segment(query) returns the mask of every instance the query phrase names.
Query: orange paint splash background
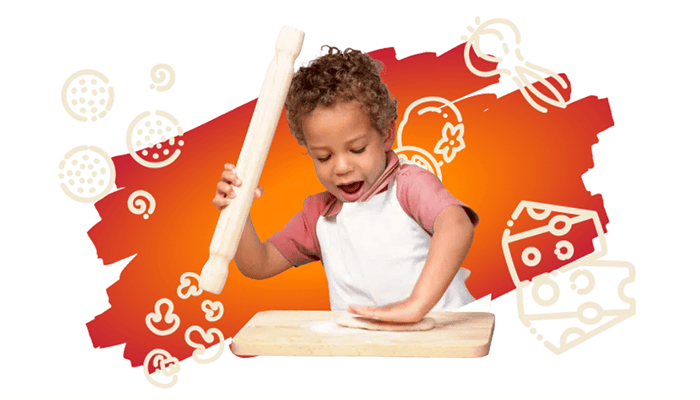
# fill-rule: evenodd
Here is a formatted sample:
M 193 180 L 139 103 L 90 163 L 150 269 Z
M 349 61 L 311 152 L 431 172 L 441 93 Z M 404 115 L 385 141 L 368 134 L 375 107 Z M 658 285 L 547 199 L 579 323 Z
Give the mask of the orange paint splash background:
M 136 255 L 124 269 L 119 280 L 107 289 L 111 307 L 86 324 L 96 349 L 126 343 L 124 357 L 134 366 L 141 366 L 147 353 L 155 348 L 165 349 L 180 361 L 192 355 L 193 349 L 185 343 L 184 332 L 190 325 L 220 329 L 226 338 L 234 336 L 255 313 L 264 310 L 330 310 L 327 286 L 322 265 L 318 262 L 292 269 L 270 279 L 258 281 L 243 277 L 232 261 L 227 283 L 221 295 L 204 294 L 182 300 L 176 294 L 183 272 L 199 273 L 207 259 L 209 246 L 220 212 L 211 204 L 224 163 L 237 161 L 256 102 L 252 101 L 185 133 L 181 156 L 172 164 L 160 169 L 150 169 L 137 164 L 129 154 L 114 157 L 118 190 L 94 204 L 102 219 L 88 233 L 105 265 Z M 597 134 L 614 125 L 607 100 L 589 96 L 559 109 L 540 103 L 550 110 L 546 113 L 537 112 L 517 90 L 505 96 L 479 95 L 455 103 L 463 118 L 467 148 L 459 152 L 452 162 L 442 166 L 443 184 L 458 198 L 473 207 L 481 217 L 472 248 L 463 266 L 473 271 L 466 285 L 476 298 L 492 293 L 493 299 L 514 289 L 500 243 L 506 223 L 520 201 L 525 200 L 597 211 L 604 228 L 608 221 L 601 195 L 592 196 L 585 188 L 580 176 L 593 166 L 591 147 L 597 140 Z M 259 184 L 265 188 L 265 196 L 255 201 L 250 213 L 262 241 L 283 227 L 300 208 L 305 197 L 325 190 L 316 178 L 311 160 L 289 132 L 283 113 Z M 470 73 L 463 60 L 464 43 L 438 57 L 433 53 L 422 53 L 398 61 L 393 47 L 369 53 L 386 65 L 383 78 L 399 102 L 399 124 L 406 108 L 415 100 L 435 95 L 452 101 L 498 82 L 498 77 L 480 78 Z M 182 323 L 171 336 L 154 335 L 144 322 L 147 315 L 153 312 L 157 299 L 170 298 Z M 441 136 L 442 122 L 424 118 L 404 130 L 403 143 L 431 151 Z M 145 190 L 155 197 L 158 206 L 149 219 L 131 213 L 126 206 L 129 195 L 136 190 Z M 224 316 L 216 322 L 207 322 L 200 304 L 207 299 L 224 303 Z M 472 54 L 473 64 L 482 72 L 496 67 Z M 554 79 L 547 79 L 569 100 L 572 86 L 564 74 L 569 88 L 563 90 Z M 593 252 L 592 245 L 578 248 L 573 260 Z M 549 272 L 559 265 L 540 265 L 536 273 Z M 205 343 L 196 332 L 191 339 Z M 538 89 L 547 95 L 547 89 L 537 83 Z M 161 323 L 154 326 L 163 330 L 169 325 Z

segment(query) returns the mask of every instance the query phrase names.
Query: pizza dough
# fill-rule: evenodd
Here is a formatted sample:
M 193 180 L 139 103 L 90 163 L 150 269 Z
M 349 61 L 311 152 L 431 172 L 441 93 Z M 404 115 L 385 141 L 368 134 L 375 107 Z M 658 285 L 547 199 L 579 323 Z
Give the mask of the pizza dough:
M 427 317 L 416 323 L 408 323 L 404 324 L 381 322 L 367 318 L 360 317 L 353 314 L 345 313 L 335 323 L 343 327 L 356 328 L 377 331 L 425 331 L 433 329 L 436 325 L 435 319 Z

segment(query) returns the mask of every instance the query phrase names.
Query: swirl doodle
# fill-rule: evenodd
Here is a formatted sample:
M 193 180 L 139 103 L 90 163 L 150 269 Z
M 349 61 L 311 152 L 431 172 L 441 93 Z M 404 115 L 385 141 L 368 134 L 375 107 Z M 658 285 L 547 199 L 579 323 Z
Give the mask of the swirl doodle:
M 166 64 L 157 64 L 151 69 L 150 74 L 151 79 L 154 83 L 150 85 L 150 88 L 161 92 L 169 90 L 174 85 L 175 79 L 175 73 L 173 68 Z M 160 86 L 155 85 L 157 84 L 161 84 L 167 80 L 166 84 Z
M 107 153 L 98 147 L 84 145 L 73 148 L 64 155 L 64 159 L 60 161 L 59 166 L 60 172 L 58 176 L 61 181 L 60 185 L 65 194 L 75 201 L 86 203 L 94 202 L 102 198 L 110 192 L 114 185 L 116 176 L 115 167 L 111 159 Z
M 192 296 L 200 296 L 204 290 L 198 287 L 199 279 L 199 275 L 195 273 L 190 272 L 186 272 L 181 275 L 180 280 L 181 284 L 178 286 L 177 291 L 178 296 L 182 299 L 186 299 Z M 194 279 L 198 283 L 194 284 L 189 279 Z
M 185 333 L 185 340 L 189 346 L 195 348 L 192 354 L 195 361 L 201 364 L 211 363 L 220 357 L 225 346 L 223 334 L 218 328 L 211 328 L 204 332 L 203 328 L 193 325 L 188 328 Z M 214 334 L 219 338 L 219 348 L 217 352 L 213 357 L 206 359 L 198 357 L 205 353 L 205 345 L 197 343 L 191 340 L 190 336 L 193 331 L 197 331 L 207 343 L 213 343 L 215 339 Z
M 173 313 L 174 306 L 171 300 L 166 298 L 162 298 L 155 303 L 154 312 L 150 313 L 146 316 L 146 324 L 151 332 L 160 336 L 166 336 L 171 334 L 177 330 L 180 324 L 180 319 L 178 315 Z M 154 327 L 152 323 L 158 323 L 164 320 L 167 324 L 174 324 L 166 330 L 161 330 Z M 165 304 L 168 307 L 164 316 L 161 314 L 160 307 Z
M 204 311 L 206 320 L 212 322 L 218 321 L 222 317 L 224 312 L 224 308 L 222 303 L 218 301 L 213 302 L 210 300 L 204 300 L 201 305 L 201 309 Z
M 108 85 L 109 81 L 107 77 L 98 71 L 86 69 L 74 73 L 66 80 L 62 89 L 61 98 L 64 108 L 71 117 L 80 122 L 87 122 L 89 115 L 91 121 L 96 121 L 100 118 L 104 118 L 111 109 L 114 99 L 114 91 L 112 87 Z
M 180 364 L 178 358 L 172 357 L 168 351 L 161 349 L 154 349 L 149 352 L 144 360 L 143 366 L 144 374 L 148 381 L 153 385 L 160 388 L 169 388 L 173 386 L 177 383 L 178 376 L 176 375 L 180 370 Z M 149 368 L 151 365 L 155 368 L 154 374 L 162 374 L 167 377 L 172 377 L 172 381 L 165 383 L 155 381 L 149 372 Z
M 128 208 L 133 214 L 140 215 L 142 214 L 144 219 L 148 219 L 151 214 L 155 211 L 156 203 L 154 198 L 151 194 L 144 190 L 137 190 L 130 195 L 127 202 Z M 138 197 L 144 197 L 147 201 L 147 202 L 140 198 Z

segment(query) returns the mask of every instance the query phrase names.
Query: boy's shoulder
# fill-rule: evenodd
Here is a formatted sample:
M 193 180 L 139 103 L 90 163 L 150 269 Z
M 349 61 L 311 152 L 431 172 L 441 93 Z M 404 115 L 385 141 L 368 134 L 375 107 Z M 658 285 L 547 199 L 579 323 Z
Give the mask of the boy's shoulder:
M 320 216 L 329 214 L 331 210 L 337 202 L 337 200 L 334 195 L 327 191 L 325 191 L 306 197 L 303 202 L 302 211 L 307 217 L 316 218 Z
M 303 202 L 304 208 L 317 208 L 332 202 L 335 198 L 329 191 L 325 191 L 323 192 L 317 193 L 306 197 Z
M 434 220 L 443 209 L 453 205 L 462 206 L 474 225 L 478 224 L 479 218 L 475 211 L 452 195 L 439 178 L 430 171 L 412 162 L 403 160 L 396 176 L 396 193 L 398 201 L 404 211 L 423 227 L 427 232 L 432 232 Z
M 443 186 L 441 181 L 434 173 L 414 162 L 406 160 L 400 160 L 400 167 L 396 176 L 397 184 L 409 183 L 436 185 Z

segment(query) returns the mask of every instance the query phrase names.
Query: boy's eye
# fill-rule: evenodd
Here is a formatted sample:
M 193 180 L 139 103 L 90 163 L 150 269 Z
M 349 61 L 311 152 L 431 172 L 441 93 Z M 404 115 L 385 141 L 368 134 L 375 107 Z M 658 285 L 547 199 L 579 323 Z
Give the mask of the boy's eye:
M 358 154 L 363 153 L 366 148 L 366 146 L 360 149 L 355 150 L 351 150 L 353 153 Z
M 317 157 L 317 160 L 320 162 L 324 162 L 329 160 L 330 159 L 330 155 L 323 157 Z

